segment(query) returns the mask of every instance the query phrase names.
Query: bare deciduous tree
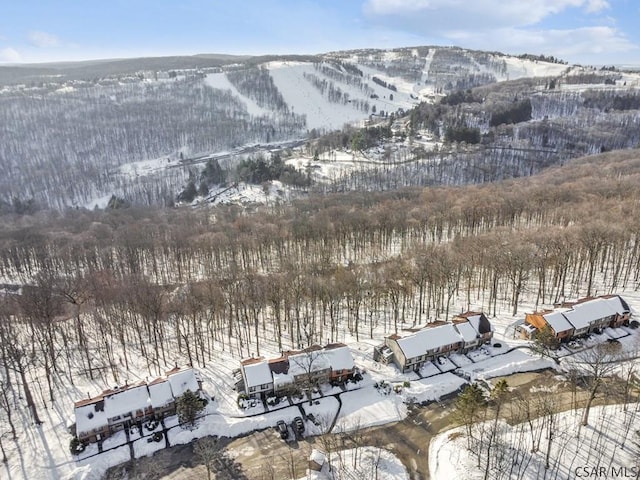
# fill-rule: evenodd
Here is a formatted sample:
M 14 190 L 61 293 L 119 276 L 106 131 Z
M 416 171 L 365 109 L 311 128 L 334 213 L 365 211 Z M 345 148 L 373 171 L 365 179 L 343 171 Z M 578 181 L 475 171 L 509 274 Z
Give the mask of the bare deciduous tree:
M 208 480 L 211 480 L 211 473 L 215 470 L 217 462 L 219 461 L 221 449 L 217 437 L 203 437 L 196 441 L 193 448 L 195 456 L 199 459 L 206 468 Z
M 620 359 L 620 352 L 616 345 L 608 344 L 598 344 L 593 347 L 582 351 L 575 355 L 571 362 L 573 366 L 583 379 L 587 392 L 587 396 L 581 423 L 585 427 L 589 422 L 589 414 L 593 402 L 605 386 L 608 380 L 612 375 L 616 367 L 616 361 Z

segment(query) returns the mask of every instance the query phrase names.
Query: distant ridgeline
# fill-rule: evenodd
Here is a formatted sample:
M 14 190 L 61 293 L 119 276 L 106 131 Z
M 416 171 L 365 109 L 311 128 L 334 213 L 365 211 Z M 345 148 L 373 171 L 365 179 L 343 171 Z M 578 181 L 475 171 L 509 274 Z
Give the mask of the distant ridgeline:
M 200 195 L 210 187 L 204 171 L 207 154 L 228 152 L 220 162 L 225 182 L 268 182 L 279 180 L 293 188 L 330 191 L 386 189 L 416 185 L 477 183 L 530 174 L 573 157 L 610 150 L 632 148 L 640 144 L 640 131 L 636 128 L 640 103 L 638 74 L 607 68 L 572 67 L 553 57 L 526 54 L 519 57 L 447 47 L 420 47 L 385 50 L 366 49 L 311 56 L 236 57 L 220 55 L 92 62 L 34 67 L 0 67 L 0 122 L 3 140 L 0 146 L 0 211 L 27 215 L 43 208 L 144 205 L 166 206 Z M 279 160 L 271 160 L 267 146 L 251 158 L 234 152 L 252 145 L 272 145 L 312 137 L 313 143 L 304 151 L 312 157 L 336 149 L 354 151 L 367 157 L 370 149 L 387 150 L 384 165 L 347 172 L 313 187 L 313 176 L 286 163 L 288 152 L 282 152 Z M 413 141 L 426 134 L 438 142 L 438 150 L 424 148 Z M 370 128 L 385 129 L 384 134 L 369 134 Z

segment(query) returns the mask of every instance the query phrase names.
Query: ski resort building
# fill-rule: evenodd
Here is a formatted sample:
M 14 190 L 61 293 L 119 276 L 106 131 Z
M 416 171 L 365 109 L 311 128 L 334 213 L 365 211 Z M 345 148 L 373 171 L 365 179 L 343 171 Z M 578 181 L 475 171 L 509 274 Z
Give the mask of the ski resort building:
M 95 442 L 103 440 L 116 432 L 151 419 L 157 420 L 176 413 L 176 399 L 182 395 L 188 390 L 195 392 L 201 392 L 201 381 L 197 372 L 191 368 L 184 369 L 176 368 L 167 372 L 164 377 L 160 377 L 148 383 L 144 381 L 133 384 L 106 390 L 97 396 L 78 401 L 74 404 L 75 424 L 72 428 L 72 432 L 82 442 Z
M 566 302 L 556 305 L 554 310 L 548 310 L 526 314 L 525 323 L 518 327 L 521 337 L 530 339 L 534 338 L 537 332 L 545 328 L 550 328 L 556 338 L 561 342 L 565 342 L 573 338 L 599 331 L 607 327 L 617 328 L 629 324 L 631 313 L 629 306 L 623 298 L 618 295 L 607 295 L 595 298 L 589 297 L 580 299 L 573 302 Z
M 284 351 L 281 357 L 268 360 L 262 357 L 246 359 L 241 362 L 240 372 L 242 381 L 237 386 L 238 390 L 243 392 L 251 398 L 265 398 L 272 395 L 281 396 L 306 390 L 313 386 L 329 383 L 343 383 L 352 378 L 355 372 L 355 364 L 349 348 L 345 344 L 337 343 L 323 347 L 313 346 L 301 351 Z

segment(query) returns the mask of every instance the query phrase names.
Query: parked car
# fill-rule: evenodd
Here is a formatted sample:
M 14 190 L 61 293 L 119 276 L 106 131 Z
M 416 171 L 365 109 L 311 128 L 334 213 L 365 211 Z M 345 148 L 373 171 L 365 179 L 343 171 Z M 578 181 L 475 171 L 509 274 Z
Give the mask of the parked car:
M 305 428 L 304 422 L 302 418 L 300 417 L 295 417 L 293 421 L 294 428 L 295 428 L 298 433 L 300 433 L 304 432 Z
M 286 424 L 283 420 L 279 420 L 276 425 L 276 428 L 278 432 L 279 432 L 282 439 L 286 439 L 289 435 L 288 428 Z

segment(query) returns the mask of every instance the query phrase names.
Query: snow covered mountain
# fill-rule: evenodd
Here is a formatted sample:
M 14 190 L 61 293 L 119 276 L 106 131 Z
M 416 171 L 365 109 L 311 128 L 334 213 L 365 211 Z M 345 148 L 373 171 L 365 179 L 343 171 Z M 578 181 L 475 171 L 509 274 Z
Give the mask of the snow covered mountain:
M 449 47 L 420 47 L 389 50 L 364 50 L 330 53 L 306 60 L 281 60 L 266 62 L 254 68 L 266 69 L 291 112 L 305 116 L 307 129 L 328 130 L 341 128 L 344 124 L 365 120 L 369 115 L 408 109 L 422 101 L 428 101 L 447 91 L 470 88 L 484 84 L 527 77 L 557 76 L 572 69 L 566 65 L 496 54 Z M 268 110 L 256 102 L 252 90 L 240 90 L 230 80 L 228 71 L 207 76 L 206 83 L 213 88 L 228 90 L 246 106 L 248 112 L 254 115 L 268 114 Z M 237 79 L 238 65 L 232 67 Z
M 212 154 L 237 151 L 249 145 L 270 144 L 299 140 L 342 128 L 346 124 L 362 126 L 366 120 L 401 115 L 422 102 L 435 102 L 448 92 L 526 77 L 556 78 L 597 73 L 594 69 L 565 65 L 543 57 L 511 57 L 499 53 L 475 51 L 452 47 L 419 47 L 388 50 L 356 50 L 312 56 L 243 58 L 218 56 L 176 57 L 54 66 L 43 68 L 0 67 L 0 118 L 0 169 L 5 173 L 0 180 L 0 207 L 29 202 L 47 208 L 103 205 L 114 195 L 136 204 L 171 205 L 188 180 L 198 176 L 192 160 Z M 143 170 L 127 167 L 151 162 L 154 167 Z

